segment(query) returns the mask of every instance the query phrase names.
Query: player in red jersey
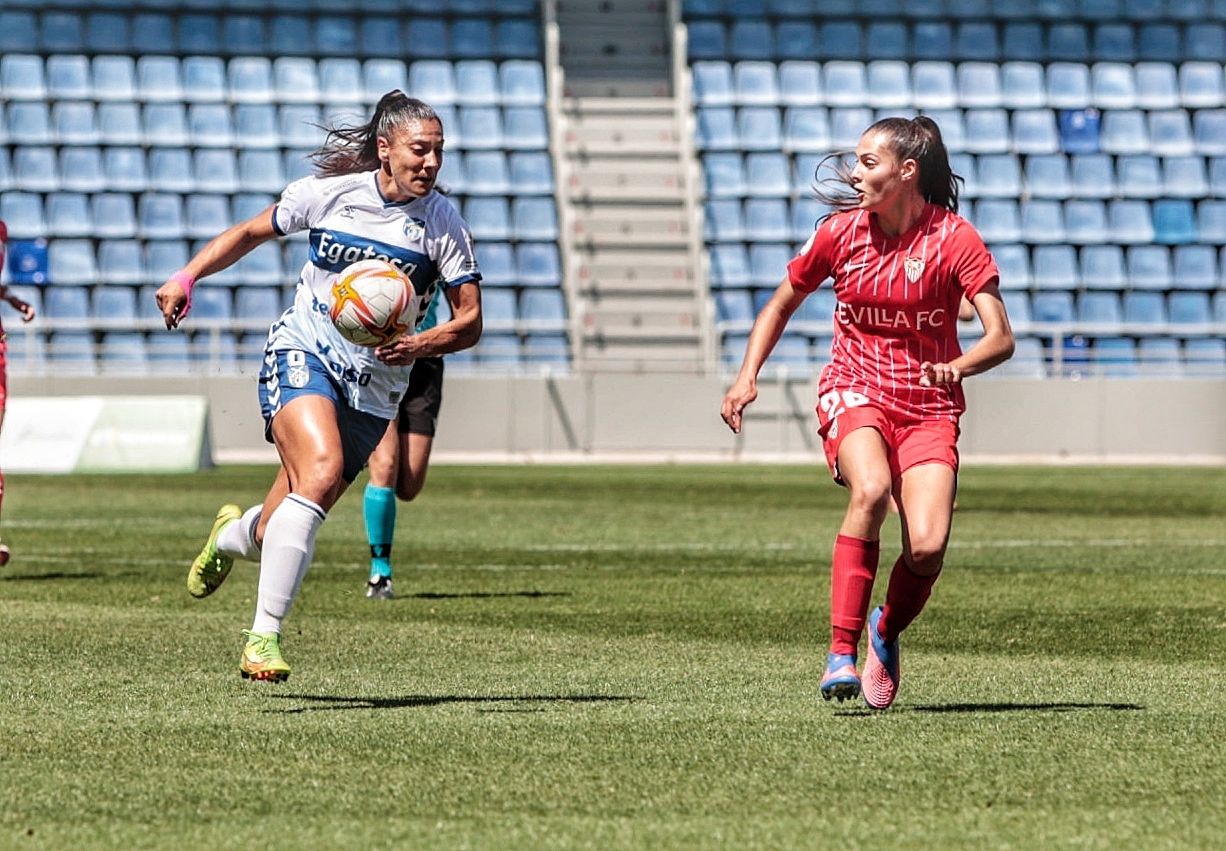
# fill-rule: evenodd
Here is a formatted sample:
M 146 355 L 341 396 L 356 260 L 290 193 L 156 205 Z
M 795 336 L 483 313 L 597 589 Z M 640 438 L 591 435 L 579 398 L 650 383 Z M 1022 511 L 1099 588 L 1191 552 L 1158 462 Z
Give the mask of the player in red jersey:
M 999 290 L 999 269 L 975 229 L 957 214 L 958 186 L 937 124 L 924 116 L 913 119 L 889 118 L 874 123 L 860 138 L 853 162 L 837 168 L 842 192 L 818 192 L 836 211 L 819 222 L 814 234 L 788 266 L 787 274 L 754 323 L 741 370 L 723 400 L 721 416 L 734 432 L 740 432 L 743 411 L 757 396 L 757 375 L 802 300 L 830 277 L 837 297 L 831 360 L 819 377 L 818 429 L 833 478 L 849 490 L 849 504 L 833 550 L 831 604 L 832 641 L 820 690 L 824 698 L 852 699 L 862 691 L 869 706 L 883 710 L 895 700 L 899 682 L 898 635 L 918 616 L 940 572 L 950 530 L 956 488 L 958 423 L 965 405 L 960 381 L 1005 361 L 1013 352 L 1013 336 Z M 880 551 L 879 536 L 892 496 L 901 514 L 903 552 L 891 572 L 884 606 L 867 614 Z M 957 340 L 956 323 L 963 296 L 971 303 L 983 326 L 983 336 L 964 354 Z M 870 632 L 862 681 L 856 670 L 857 647 L 867 619 Z
M 0 324 L 0 427 L 2 427 L 7 399 L 7 343 L 2 324 Z M 21 314 L 23 322 L 29 322 L 34 318 L 35 312 L 32 306 L 23 300 L 9 293 L 7 287 L 0 285 L 0 300 L 5 301 Z M 7 252 L 7 228 L 4 222 L 0 220 L 0 271 L 3 270 Z M 8 546 L 0 540 L 0 568 L 9 562 L 11 553 Z M 4 493 L 4 474 L 0 470 L 0 504 L 2 504 Z

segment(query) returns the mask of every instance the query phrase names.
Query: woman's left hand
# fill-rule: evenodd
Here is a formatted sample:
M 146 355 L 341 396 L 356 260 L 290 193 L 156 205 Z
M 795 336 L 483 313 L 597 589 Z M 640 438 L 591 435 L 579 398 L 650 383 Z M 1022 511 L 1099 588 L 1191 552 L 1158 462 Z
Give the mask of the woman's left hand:
M 920 367 L 921 371 L 919 382 L 921 386 L 930 387 L 934 386 L 960 383 L 962 376 L 961 371 L 951 363 L 939 363 L 923 362 Z

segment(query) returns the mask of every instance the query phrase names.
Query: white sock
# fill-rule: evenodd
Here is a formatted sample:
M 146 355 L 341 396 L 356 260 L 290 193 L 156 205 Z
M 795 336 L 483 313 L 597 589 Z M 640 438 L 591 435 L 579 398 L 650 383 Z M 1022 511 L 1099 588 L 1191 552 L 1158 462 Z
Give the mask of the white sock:
M 255 541 L 255 530 L 262 512 L 262 505 L 257 505 L 246 510 L 239 520 L 224 527 L 217 540 L 218 549 L 230 556 L 248 561 L 259 561 L 260 550 Z
M 281 633 L 281 620 L 287 616 L 312 559 L 316 535 L 326 516 L 326 512 L 319 506 L 298 494 L 290 493 L 273 513 L 267 525 L 262 549 L 256 611 L 251 631 L 259 633 Z

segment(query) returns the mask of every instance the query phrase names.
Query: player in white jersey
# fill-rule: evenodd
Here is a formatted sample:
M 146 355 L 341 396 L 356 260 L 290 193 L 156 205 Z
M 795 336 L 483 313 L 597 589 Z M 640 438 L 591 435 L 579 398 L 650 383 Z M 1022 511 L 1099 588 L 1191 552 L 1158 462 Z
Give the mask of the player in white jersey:
M 243 511 L 236 505 L 223 506 L 188 576 L 188 591 L 198 598 L 212 593 L 226 578 L 236 557 L 260 562 L 256 611 L 239 666 L 244 678 L 281 681 L 290 673 L 280 648 L 280 631 L 312 558 L 316 534 L 330 508 L 359 473 L 396 412 L 414 360 L 473 346 L 481 333 L 480 275 L 466 223 L 434 187 L 443 157 L 443 124 L 428 105 L 394 90 L 381 98 L 368 124 L 332 130 L 315 156 L 316 174 L 290 184 L 276 205 L 218 235 L 160 288 L 155 296 L 168 328 L 176 328 L 188 313 L 194 281 L 226 268 L 268 239 L 307 229 L 311 256 L 301 272 L 294 303 L 271 327 L 259 386 L 266 436 L 277 448 L 282 466 L 263 503 Z M 328 319 L 330 277 L 355 261 L 374 258 L 387 259 L 408 274 L 423 309 L 441 281 L 452 309 L 452 319 L 378 349 L 359 348 L 340 337 Z

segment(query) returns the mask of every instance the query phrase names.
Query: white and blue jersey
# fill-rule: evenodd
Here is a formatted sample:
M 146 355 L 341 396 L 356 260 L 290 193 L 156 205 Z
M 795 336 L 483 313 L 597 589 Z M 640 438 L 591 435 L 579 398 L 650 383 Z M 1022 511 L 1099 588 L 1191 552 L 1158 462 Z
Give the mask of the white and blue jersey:
M 282 235 L 308 230 L 309 258 L 301 272 L 293 305 L 270 328 L 267 353 L 301 350 L 317 357 L 353 409 L 391 419 L 407 386 L 411 365 L 395 366 L 379 362 L 372 348 L 358 346 L 342 338 L 329 320 L 330 287 L 335 274 L 360 260 L 379 259 L 393 263 L 410 278 L 416 294 L 417 330 L 424 330 L 437 308 L 436 290 L 481 280 L 468 227 L 454 207 L 438 192 L 403 202 L 387 201 L 378 187 L 376 171 L 336 177 L 307 177 L 289 184 L 272 213 L 273 228 Z

